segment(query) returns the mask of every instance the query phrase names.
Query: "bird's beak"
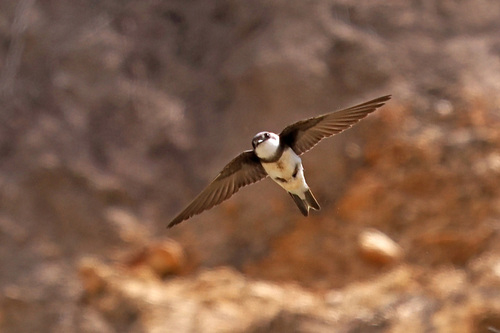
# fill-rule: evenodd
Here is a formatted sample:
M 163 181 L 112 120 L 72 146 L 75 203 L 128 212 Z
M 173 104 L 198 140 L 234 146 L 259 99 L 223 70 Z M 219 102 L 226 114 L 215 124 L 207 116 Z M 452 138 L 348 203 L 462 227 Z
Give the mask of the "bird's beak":
M 260 137 L 255 139 L 252 142 L 254 148 L 264 141 L 264 138 Z

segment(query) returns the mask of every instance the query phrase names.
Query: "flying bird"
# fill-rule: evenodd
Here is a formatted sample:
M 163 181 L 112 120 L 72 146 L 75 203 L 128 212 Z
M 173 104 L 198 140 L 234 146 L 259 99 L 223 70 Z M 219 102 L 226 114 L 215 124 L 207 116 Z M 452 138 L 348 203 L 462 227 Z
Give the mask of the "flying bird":
M 168 224 L 169 228 L 228 199 L 241 188 L 261 180 L 268 176 L 288 192 L 304 216 L 308 216 L 310 209 L 320 210 L 320 206 L 306 182 L 302 162 L 299 156 L 311 149 L 323 139 L 339 133 L 353 125 L 373 111 L 382 106 L 390 99 L 392 95 L 386 95 L 355 106 L 300 121 L 286 127 L 279 135 L 271 132 L 261 132 L 256 134 L 252 141 L 253 149 L 242 152 L 226 165 L 214 180 L 181 212 Z

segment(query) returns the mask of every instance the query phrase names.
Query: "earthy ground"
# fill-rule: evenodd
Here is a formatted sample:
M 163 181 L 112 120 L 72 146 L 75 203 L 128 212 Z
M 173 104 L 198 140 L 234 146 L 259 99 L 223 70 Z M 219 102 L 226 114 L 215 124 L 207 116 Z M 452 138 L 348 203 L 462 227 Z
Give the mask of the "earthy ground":
M 500 24 L 500 2 L 492 0 L 434 1 L 255 0 L 127 1 L 10 1 L 0 1 L 0 332 L 407 332 L 500 332 Z M 263 129 L 277 132 L 292 122 L 392 93 L 391 102 L 350 130 L 324 142 L 303 157 L 307 180 L 323 209 L 304 219 L 288 195 L 268 179 L 245 189 L 220 206 L 168 230 L 165 225 L 239 152 L 249 148 L 252 136 Z

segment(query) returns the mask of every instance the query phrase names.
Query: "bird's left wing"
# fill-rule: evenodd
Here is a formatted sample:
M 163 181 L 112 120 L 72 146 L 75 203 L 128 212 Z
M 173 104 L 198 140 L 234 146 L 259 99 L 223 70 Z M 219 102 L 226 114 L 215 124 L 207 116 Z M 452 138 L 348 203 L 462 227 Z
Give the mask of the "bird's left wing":
M 280 134 L 280 140 L 291 147 L 296 154 L 300 155 L 311 149 L 320 141 L 325 138 L 341 132 L 354 124 L 383 105 L 392 97 L 387 95 L 375 99 L 349 108 L 336 111 L 326 114 L 297 122 L 285 128 Z
M 168 224 L 169 228 L 191 217 L 215 206 L 228 199 L 242 187 L 256 182 L 266 177 L 267 175 L 259 160 L 253 151 L 249 150 L 240 154 L 227 164 L 219 174 L 192 202 Z

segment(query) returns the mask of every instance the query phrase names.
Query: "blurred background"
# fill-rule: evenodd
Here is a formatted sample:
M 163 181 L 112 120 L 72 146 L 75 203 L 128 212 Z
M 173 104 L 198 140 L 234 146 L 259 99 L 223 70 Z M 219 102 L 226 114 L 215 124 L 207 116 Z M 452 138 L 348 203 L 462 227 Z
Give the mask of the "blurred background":
M 500 332 L 500 2 L 494 0 L 426 1 L 267 0 L 71 1 L 1 0 L 0 6 L 0 332 Z M 263 130 L 278 132 L 292 122 L 363 102 L 389 93 L 394 99 L 350 130 L 322 143 L 303 157 L 307 180 L 323 209 L 304 219 L 288 195 L 269 179 L 244 189 L 217 207 L 168 230 L 165 225 L 209 183 L 229 160 L 251 146 L 252 135 Z

